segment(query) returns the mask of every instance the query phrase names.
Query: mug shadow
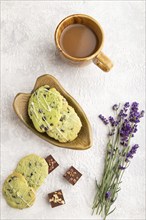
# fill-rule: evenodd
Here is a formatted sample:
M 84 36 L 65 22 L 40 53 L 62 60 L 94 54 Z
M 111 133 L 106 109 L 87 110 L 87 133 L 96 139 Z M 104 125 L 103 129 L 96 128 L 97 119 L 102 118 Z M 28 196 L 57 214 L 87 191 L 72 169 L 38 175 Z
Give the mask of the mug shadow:
M 55 43 L 53 44 L 52 42 L 51 47 L 47 48 L 46 54 L 47 53 L 48 55 L 47 56 L 49 57 L 48 62 L 48 66 L 50 62 L 54 65 L 52 66 L 58 66 L 60 68 L 67 69 L 72 68 L 70 69 L 79 70 L 77 69 L 85 66 L 86 66 L 85 64 L 81 63 L 74 63 L 66 58 L 61 56 L 60 53 L 56 47 Z M 71 73 L 70 71 L 69 73 Z

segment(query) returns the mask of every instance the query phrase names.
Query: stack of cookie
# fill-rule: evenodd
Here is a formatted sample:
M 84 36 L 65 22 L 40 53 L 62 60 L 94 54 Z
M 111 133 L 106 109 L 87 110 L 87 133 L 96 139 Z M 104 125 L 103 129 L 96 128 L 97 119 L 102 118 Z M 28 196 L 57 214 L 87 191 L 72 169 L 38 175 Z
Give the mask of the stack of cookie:
M 7 202 L 10 206 L 14 208 L 23 209 L 32 206 L 35 200 L 35 193 L 37 189 L 41 186 L 48 174 L 48 164 L 45 159 L 38 156 L 34 154 L 31 154 L 21 159 L 18 164 L 14 172 L 10 175 L 8 177 L 5 181 L 3 187 L 3 194 Z
M 80 119 L 73 108 L 69 105 L 65 98 L 54 88 L 51 88 L 47 85 L 46 85 L 39 88 L 34 92 L 32 94 L 29 100 L 28 109 L 28 114 L 33 123 L 34 126 L 36 130 L 42 133 L 46 132 L 48 136 L 52 137 L 60 142 L 68 142 L 72 141 L 77 137 L 82 125 Z

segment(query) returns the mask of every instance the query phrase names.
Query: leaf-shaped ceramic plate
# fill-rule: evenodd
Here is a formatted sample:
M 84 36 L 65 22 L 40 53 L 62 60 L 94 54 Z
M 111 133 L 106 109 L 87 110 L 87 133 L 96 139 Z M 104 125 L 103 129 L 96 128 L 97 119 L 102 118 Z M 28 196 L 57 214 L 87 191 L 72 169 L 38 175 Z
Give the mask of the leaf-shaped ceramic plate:
M 45 133 L 40 133 L 35 129 L 31 120 L 28 115 L 28 103 L 31 93 L 28 94 L 24 93 L 18 93 L 15 98 L 13 104 L 14 109 L 16 113 L 23 123 L 31 130 L 37 135 L 41 138 L 52 144 L 60 147 L 74 149 L 78 150 L 82 150 L 90 148 L 92 145 L 92 133 L 90 124 L 83 110 L 74 98 L 65 91 L 65 90 L 60 84 L 53 76 L 46 74 L 47 75 L 43 75 L 38 78 L 37 79 L 34 88 L 32 92 L 39 88 L 39 87 L 44 85 L 48 85 L 55 88 L 65 97 L 69 104 L 73 107 L 80 118 L 80 119 L 82 123 L 82 127 L 79 133 L 77 138 L 71 142 L 64 143 L 60 143 L 60 142 L 50 137 Z

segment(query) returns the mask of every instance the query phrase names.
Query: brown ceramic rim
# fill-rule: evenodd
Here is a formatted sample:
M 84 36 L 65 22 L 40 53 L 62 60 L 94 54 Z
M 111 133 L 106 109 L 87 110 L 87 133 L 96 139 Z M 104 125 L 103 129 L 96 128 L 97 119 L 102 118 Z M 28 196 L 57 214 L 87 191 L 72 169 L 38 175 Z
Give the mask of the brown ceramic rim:
M 60 52 L 62 52 L 65 57 L 71 60 L 76 61 L 88 61 L 93 59 L 99 54 L 103 47 L 104 41 L 104 34 L 103 30 L 101 26 L 95 19 L 90 16 L 83 14 L 73 14 L 69 16 L 68 16 L 61 21 L 58 25 L 55 31 L 55 41 L 56 45 Z M 91 20 L 100 28 L 102 35 L 102 42 L 100 46 L 97 51 L 90 56 L 86 57 L 80 58 L 73 57 L 69 55 L 61 48 L 58 36 L 58 30 L 60 26 L 61 26 L 63 22 L 69 19 L 71 17 L 82 17 L 87 18 Z

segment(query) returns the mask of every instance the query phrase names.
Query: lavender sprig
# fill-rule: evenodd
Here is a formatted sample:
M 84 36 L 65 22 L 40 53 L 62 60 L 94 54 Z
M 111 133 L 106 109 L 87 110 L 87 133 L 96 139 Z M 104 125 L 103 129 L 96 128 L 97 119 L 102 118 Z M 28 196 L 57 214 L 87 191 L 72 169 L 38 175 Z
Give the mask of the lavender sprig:
M 139 111 L 139 105 L 137 102 L 133 102 L 130 106 L 130 102 L 126 102 L 121 109 L 119 105 L 115 104 L 112 108 L 116 113 L 116 117 L 114 118 L 111 116 L 107 118 L 100 114 L 99 117 L 106 126 L 110 127 L 109 137 L 106 154 L 104 170 L 102 180 L 100 184 L 96 183 L 97 187 L 97 191 L 95 196 L 93 205 L 92 210 L 93 208 L 93 214 L 96 210 L 96 214 L 100 214 L 105 218 L 115 210 L 115 208 L 110 212 L 112 204 L 116 201 L 118 194 L 120 190 L 120 186 L 123 174 L 129 165 L 131 160 L 139 147 L 138 143 L 130 147 L 130 141 L 134 136 L 137 131 L 138 124 L 140 120 L 144 115 L 144 111 Z

